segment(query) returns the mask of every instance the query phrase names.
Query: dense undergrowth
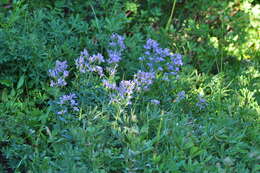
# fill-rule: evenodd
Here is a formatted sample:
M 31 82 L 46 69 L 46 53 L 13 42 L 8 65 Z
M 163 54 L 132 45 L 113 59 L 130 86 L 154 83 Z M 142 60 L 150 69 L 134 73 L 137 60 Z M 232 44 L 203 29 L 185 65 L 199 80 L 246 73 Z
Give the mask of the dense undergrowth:
M 42 173 L 51 172 L 73 173 L 98 172 L 174 172 L 238 172 L 243 173 L 259 172 L 260 150 L 260 106 L 260 40 L 260 7 L 258 1 L 246 0 L 219 1 L 213 0 L 209 4 L 207 0 L 166 0 L 100 1 L 68 0 L 24 1 L 0 1 L 0 161 L 0 172 Z

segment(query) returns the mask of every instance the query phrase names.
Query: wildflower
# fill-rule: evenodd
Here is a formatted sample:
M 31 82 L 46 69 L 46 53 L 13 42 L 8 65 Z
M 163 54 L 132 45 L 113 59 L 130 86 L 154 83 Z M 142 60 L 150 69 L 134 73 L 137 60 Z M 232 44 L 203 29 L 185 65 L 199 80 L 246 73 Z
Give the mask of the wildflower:
M 152 104 L 159 105 L 160 103 L 160 101 L 155 99 L 153 99 L 150 101 Z
M 133 93 L 135 88 L 135 84 L 134 81 L 128 80 L 125 80 L 121 81 L 118 88 L 117 89 L 120 95 L 120 96 L 124 97 L 125 96 L 131 96 Z
M 60 76 L 55 84 L 52 80 L 52 85 L 53 83 L 55 87 L 55 85 L 59 86 L 63 86 L 67 85 L 67 84 L 64 78 L 61 77 Z
M 122 36 L 115 33 L 113 34 L 112 34 L 110 38 L 110 43 L 108 44 L 112 47 L 117 47 L 117 46 L 121 49 L 126 49 L 126 47 L 124 43 L 125 38 Z
M 118 63 L 121 59 L 121 52 L 113 50 L 108 50 L 109 59 L 106 61 L 110 64 L 115 63 Z
M 137 74 L 134 75 L 134 81 L 136 85 L 138 91 L 140 91 L 142 89 L 147 90 L 151 84 L 152 84 L 154 79 L 155 79 L 155 74 L 152 72 L 146 72 L 138 71 Z
M 203 98 L 201 94 L 199 94 L 198 99 L 198 103 L 197 101 L 196 106 L 200 108 L 200 110 L 204 109 L 207 105 L 207 103 L 205 99 Z
M 57 101 L 58 105 L 60 105 L 63 109 L 60 111 L 56 113 L 60 115 L 62 114 L 65 114 L 68 110 L 69 109 L 71 108 L 73 111 L 79 111 L 79 108 L 76 106 L 78 106 L 78 102 L 76 100 L 77 96 L 73 93 L 70 94 L 61 96 L 59 99 L 58 103 Z
M 85 48 L 83 52 L 82 50 L 80 57 L 75 60 L 75 62 L 77 69 L 80 69 L 78 70 L 82 73 L 87 73 L 85 72 L 89 70 L 89 65 L 86 59 L 87 59 L 89 55 L 88 54 L 86 49 Z
M 182 55 L 180 54 L 173 54 L 172 59 L 171 59 L 174 64 L 180 66 L 184 65 L 183 64 L 182 59 Z
M 60 105 L 65 104 L 68 100 L 72 106 L 77 105 L 77 103 L 74 99 L 78 97 L 73 93 L 72 93 L 68 95 L 64 95 L 59 98 L 60 101 L 58 102 Z
M 177 72 L 181 71 L 180 70 L 180 66 L 183 66 L 182 57 L 180 54 L 172 54 L 169 49 L 165 48 L 161 48 L 158 42 L 149 38 L 144 46 L 145 51 L 144 56 L 140 57 L 139 56 L 139 60 L 145 62 L 150 72 L 159 72 L 163 74 L 163 80 L 169 80 L 170 75 L 171 76 L 177 76 Z
M 160 46 L 159 45 L 155 40 L 149 39 L 146 41 L 146 45 L 144 45 L 144 48 L 148 50 L 153 49 L 157 50 L 156 49 Z
M 104 76 L 103 72 L 103 68 L 101 66 L 95 65 L 104 62 L 104 58 L 100 53 L 89 56 L 89 55 L 86 49 L 85 48 L 83 52 L 82 50 L 80 57 L 75 60 L 75 63 L 78 70 L 82 73 L 90 72 L 94 72 L 98 73 L 99 76 L 102 77 Z
M 105 80 L 102 81 L 104 86 L 107 88 L 115 90 L 116 88 L 116 84 L 115 83 L 111 83 L 107 80 L 103 79 Z
M 67 113 L 67 110 L 62 110 L 56 113 L 59 115 L 61 115 Z
M 104 76 L 103 69 L 101 66 L 94 66 L 92 70 L 92 71 L 97 72 L 100 77 L 103 77 Z
M 117 70 L 115 69 L 119 66 L 117 64 L 113 67 L 107 67 L 106 70 L 109 74 L 109 76 L 114 76 L 116 74 Z
M 104 58 L 102 54 L 98 53 L 98 54 L 90 56 L 89 58 L 89 62 L 92 63 L 98 62 L 99 63 L 105 62 L 104 59 Z
M 85 49 L 81 52 L 81 56 L 86 57 L 90 56 L 89 55 L 87 50 Z
M 115 83 L 111 83 L 107 80 L 103 80 L 103 84 L 106 88 L 114 90 L 114 92 L 115 93 L 111 94 L 111 102 L 122 102 L 122 101 L 126 103 L 126 105 L 131 104 L 131 99 L 133 94 L 135 90 L 135 85 L 134 81 L 128 80 L 123 80 L 119 83 L 119 87 L 118 85 L 117 87 Z
M 77 112 L 79 111 L 79 108 L 77 107 L 73 107 L 73 110 Z
M 124 37 L 117 34 L 112 34 L 110 38 L 110 44 L 109 42 L 110 49 L 109 47 L 108 53 L 109 59 L 106 61 L 110 64 L 114 64 L 118 63 L 121 59 L 122 53 L 126 48 L 125 44 L 124 43 L 124 39 L 125 39 Z
M 54 69 L 50 69 L 49 72 L 49 76 L 55 79 L 51 80 L 50 86 L 52 87 L 59 86 L 64 86 L 68 84 L 66 83 L 65 78 L 68 77 L 69 73 L 70 72 L 66 69 L 68 68 L 67 61 L 58 61 L 57 59 L 56 64 Z
M 185 91 L 182 91 L 178 93 L 177 96 L 176 102 L 180 102 L 181 100 L 185 99 L 186 96 Z

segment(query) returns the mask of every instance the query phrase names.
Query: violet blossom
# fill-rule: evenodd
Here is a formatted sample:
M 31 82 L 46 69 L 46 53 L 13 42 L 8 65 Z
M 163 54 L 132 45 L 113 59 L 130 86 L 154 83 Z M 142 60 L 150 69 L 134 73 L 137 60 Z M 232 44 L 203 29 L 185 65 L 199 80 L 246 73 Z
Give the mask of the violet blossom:
M 53 87 L 57 86 L 60 87 L 65 86 L 67 85 L 67 81 L 66 83 L 65 78 L 68 77 L 69 73 L 70 72 L 66 69 L 68 68 L 67 61 L 58 61 L 57 59 L 56 64 L 54 69 L 50 69 L 49 72 L 49 76 L 53 78 L 53 80 L 51 80 L 51 82 L 50 86 Z

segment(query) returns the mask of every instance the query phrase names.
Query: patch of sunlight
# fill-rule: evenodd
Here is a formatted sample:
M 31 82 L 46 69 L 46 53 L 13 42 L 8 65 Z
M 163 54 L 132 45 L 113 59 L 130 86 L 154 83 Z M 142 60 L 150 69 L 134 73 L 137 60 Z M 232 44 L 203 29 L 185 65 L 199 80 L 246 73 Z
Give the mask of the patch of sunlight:
M 260 53 L 260 5 L 253 5 L 247 1 L 243 1 L 245 2 L 239 4 L 239 6 L 233 2 L 229 3 L 229 8 L 234 15 L 231 15 L 230 18 L 231 27 L 231 31 L 227 34 L 228 44 L 225 48 L 226 51 L 230 54 L 239 57 L 240 61 L 242 59 L 249 59 L 256 58 Z

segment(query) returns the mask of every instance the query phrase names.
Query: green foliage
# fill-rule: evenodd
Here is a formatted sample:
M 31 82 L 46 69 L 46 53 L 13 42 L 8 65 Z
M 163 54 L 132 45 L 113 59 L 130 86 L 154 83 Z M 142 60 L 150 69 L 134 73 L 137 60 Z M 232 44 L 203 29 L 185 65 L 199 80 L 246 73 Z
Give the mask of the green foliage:
M 260 150 L 260 105 L 259 18 L 259 5 L 253 0 L 214 1 L 200 0 L 177 0 L 171 17 L 171 12 L 174 1 L 170 0 L 123 1 L 119 0 L 114 1 L 102 0 L 98 1 L 70 0 L 62 1 L 19 0 L 15 1 L 0 1 L 0 168 L 0 172 L 31 172 L 47 173 L 66 172 L 70 173 L 101 172 L 181 172 L 233 172 L 250 173 L 259 172 Z M 184 54 L 185 62 L 178 79 L 170 82 L 157 81 L 150 89 L 134 101 L 131 106 L 123 106 L 109 103 L 109 95 L 100 84 L 98 76 L 82 76 L 83 80 L 79 80 L 74 68 L 70 68 L 69 86 L 60 90 L 49 87 L 48 69 L 53 67 L 55 60 L 67 60 L 71 67 L 83 48 L 87 48 L 91 54 L 99 52 L 107 57 L 106 49 L 111 33 L 119 33 L 125 36 L 127 49 L 119 68 L 120 78 L 129 79 L 140 68 L 137 58 L 143 55 L 142 46 L 146 38 L 157 39 L 164 47 L 169 46 L 172 52 L 178 52 Z M 64 92 L 76 92 L 80 97 L 81 111 L 67 122 L 61 121 L 54 111 L 53 101 Z M 203 95 L 207 102 L 205 109 L 201 110 L 196 106 L 199 94 Z M 177 93 L 185 91 L 185 99 L 178 101 Z M 152 104 L 150 100 L 155 98 L 161 101 L 159 105 Z

